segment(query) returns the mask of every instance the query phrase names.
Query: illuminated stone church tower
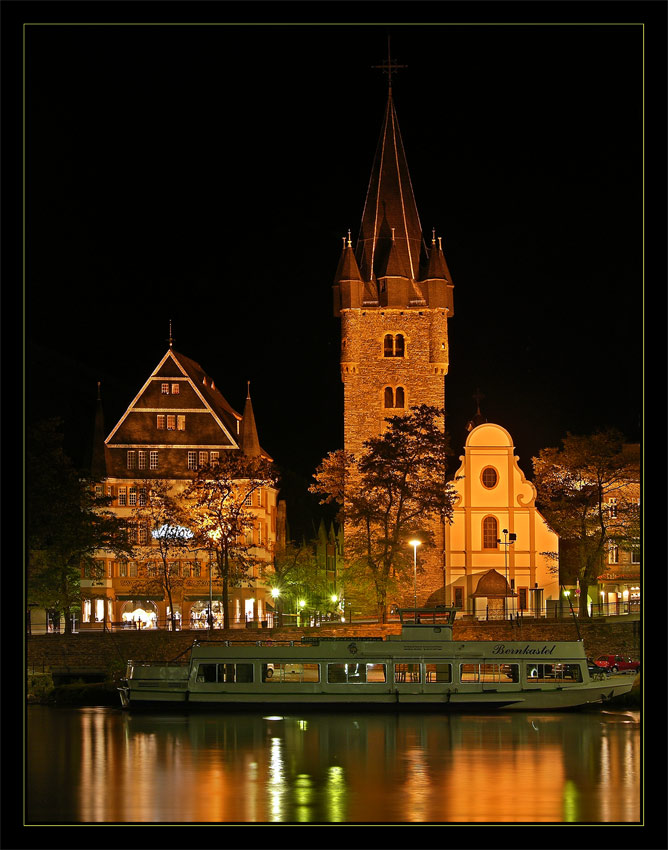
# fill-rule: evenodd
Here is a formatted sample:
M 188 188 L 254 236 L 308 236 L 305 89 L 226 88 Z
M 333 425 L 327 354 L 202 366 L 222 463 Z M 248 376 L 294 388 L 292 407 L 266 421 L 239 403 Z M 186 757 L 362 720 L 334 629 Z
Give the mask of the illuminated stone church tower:
M 447 321 L 453 314 L 453 285 L 439 239 L 432 232 L 429 245 L 425 244 L 393 101 L 391 81 L 393 66 L 389 60 L 385 66 L 390 82 L 387 105 L 367 192 L 359 236 L 354 248 L 350 236 L 345 241 L 333 285 L 334 312 L 341 320 L 341 374 L 344 385 L 344 449 L 359 457 L 364 441 L 381 433 L 385 419 L 422 403 L 445 408 L 445 378 L 449 363 Z M 434 593 L 443 587 L 443 528 L 435 529 L 436 547 L 419 553 L 425 573 L 419 580 L 418 605 L 441 603 L 443 598 Z

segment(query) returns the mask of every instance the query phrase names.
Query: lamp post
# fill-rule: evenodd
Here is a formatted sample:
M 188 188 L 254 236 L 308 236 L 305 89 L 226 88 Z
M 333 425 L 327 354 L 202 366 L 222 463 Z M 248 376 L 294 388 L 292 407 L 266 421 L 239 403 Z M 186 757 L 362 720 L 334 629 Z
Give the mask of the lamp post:
M 413 547 L 414 555 L 414 609 L 417 610 L 417 547 L 421 545 L 421 541 L 417 539 L 409 540 L 409 545 Z
M 271 596 L 274 601 L 276 605 L 276 609 L 275 614 L 279 615 L 278 608 L 278 599 L 280 595 L 280 591 L 277 587 L 273 587 L 271 591 Z M 280 626 L 280 618 L 279 621 L 275 626 Z
M 213 558 L 213 549 L 209 548 L 209 596 L 208 621 L 208 626 L 210 632 L 213 628 L 212 597 L 212 580 Z
M 497 539 L 497 543 L 504 546 L 504 564 L 506 587 L 506 594 L 507 594 L 508 584 L 508 564 L 507 560 L 508 552 L 508 546 L 514 543 L 517 535 L 514 533 L 510 533 L 506 528 L 501 531 L 504 535 L 504 540 Z M 504 598 L 504 618 L 507 618 L 507 595 Z

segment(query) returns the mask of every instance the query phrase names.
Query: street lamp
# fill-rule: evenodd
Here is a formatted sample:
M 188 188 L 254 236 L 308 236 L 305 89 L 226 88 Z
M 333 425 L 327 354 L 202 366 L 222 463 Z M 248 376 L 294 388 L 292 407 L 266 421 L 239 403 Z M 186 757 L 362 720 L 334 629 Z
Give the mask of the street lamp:
M 414 608 L 417 612 L 417 547 L 423 542 L 417 539 L 409 540 L 409 545 L 413 547 L 414 555 Z
M 509 533 L 507 529 L 503 529 L 502 532 L 504 535 L 504 540 L 497 539 L 497 543 L 504 546 L 504 564 L 506 587 L 506 595 L 508 588 L 508 564 L 507 560 L 508 552 L 508 546 L 513 544 L 518 536 L 514 533 Z M 507 595 L 504 598 L 504 618 L 507 614 Z
M 209 598 L 208 621 L 208 627 L 210 631 L 213 629 L 212 596 L 212 581 L 213 559 L 213 549 L 209 549 Z

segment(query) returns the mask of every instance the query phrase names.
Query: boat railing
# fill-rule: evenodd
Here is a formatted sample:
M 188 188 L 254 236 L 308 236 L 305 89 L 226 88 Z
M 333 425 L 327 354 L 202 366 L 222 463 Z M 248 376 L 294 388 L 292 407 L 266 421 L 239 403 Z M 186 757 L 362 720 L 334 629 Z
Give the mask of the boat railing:
M 455 607 L 438 606 L 429 608 L 414 608 L 398 609 L 398 614 L 402 625 L 409 625 L 413 626 L 418 625 L 430 626 L 439 625 L 451 625 L 454 623 L 457 611 Z

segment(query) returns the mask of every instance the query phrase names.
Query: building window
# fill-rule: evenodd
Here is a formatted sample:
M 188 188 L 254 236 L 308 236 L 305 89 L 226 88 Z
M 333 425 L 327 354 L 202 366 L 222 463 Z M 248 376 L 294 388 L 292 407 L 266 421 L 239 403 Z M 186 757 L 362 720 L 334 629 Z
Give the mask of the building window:
M 631 548 L 631 564 L 640 564 L 641 560 L 640 559 L 640 547 L 636 545 Z
M 527 610 L 528 588 L 524 587 L 518 587 L 518 606 L 520 610 Z
M 463 587 L 454 587 L 454 604 L 456 608 L 463 608 Z
M 127 491 L 126 487 L 119 486 L 118 491 L 118 506 L 127 506 Z
M 384 338 L 383 349 L 383 357 L 397 357 L 404 358 L 405 343 L 403 334 L 400 333 L 395 335 L 391 334 L 386 334 Z
M 174 415 L 167 415 L 166 419 L 167 421 L 167 430 L 176 430 L 176 416 Z
M 158 451 L 150 451 L 149 456 L 149 468 L 152 470 L 156 470 L 158 467 Z
M 208 452 L 206 451 L 200 451 L 199 454 L 199 465 L 200 467 L 204 467 L 208 465 Z
M 161 384 L 161 393 L 164 394 L 169 394 L 169 383 L 165 382 Z
M 618 515 L 617 502 L 617 498 L 608 498 L 608 510 L 610 519 L 616 519 Z
M 83 602 L 83 607 L 82 618 L 83 622 L 89 623 L 91 620 L 91 600 L 86 598 Z
M 197 453 L 194 451 L 188 451 L 187 469 L 192 470 L 197 470 Z
M 128 562 L 124 560 L 119 562 L 119 577 L 127 577 L 128 573 Z
M 487 489 L 491 489 L 495 487 L 498 481 L 498 475 L 496 469 L 490 466 L 484 468 L 481 475 L 481 479 L 483 484 Z
M 180 385 L 177 383 L 172 383 L 171 388 L 172 395 L 173 394 L 179 394 L 180 390 Z
M 141 506 L 145 506 L 147 503 L 147 493 L 145 488 L 141 488 L 138 493 L 138 504 Z
M 186 427 L 185 422 L 186 424 L 186 419 L 185 415 L 178 415 L 177 418 L 177 430 L 184 431 L 185 431 Z
M 219 463 L 219 451 L 211 451 L 210 456 L 210 462 L 212 466 L 217 466 Z
M 135 486 L 129 488 L 129 497 L 128 502 L 129 506 L 137 506 L 137 490 Z
M 137 562 L 132 560 L 129 564 L 129 573 L 130 577 L 137 577 L 138 573 L 137 566 Z
M 136 453 L 133 449 L 127 452 L 127 469 L 136 469 Z
M 138 543 L 142 545 L 146 545 L 148 541 L 148 527 L 144 524 L 140 524 L 138 527 Z
M 491 515 L 484 518 L 482 527 L 483 539 L 483 549 L 498 549 L 498 526 L 497 519 Z
M 395 391 L 392 387 L 386 387 L 384 391 L 384 407 L 387 409 L 403 409 L 405 406 L 405 392 L 403 387 L 397 387 Z
M 195 561 L 193 562 L 192 563 L 192 576 L 195 577 L 201 577 L 201 565 L 199 561 Z
M 610 543 L 609 545 L 608 564 L 619 564 L 619 548 L 615 543 Z
M 157 429 L 160 430 L 165 430 L 166 418 L 164 414 L 158 414 L 157 417 Z
M 147 458 L 147 452 L 144 450 L 139 450 L 138 453 L 138 468 L 142 470 L 146 468 Z

